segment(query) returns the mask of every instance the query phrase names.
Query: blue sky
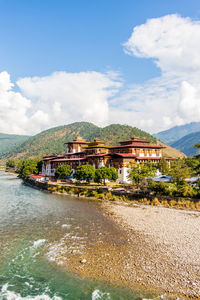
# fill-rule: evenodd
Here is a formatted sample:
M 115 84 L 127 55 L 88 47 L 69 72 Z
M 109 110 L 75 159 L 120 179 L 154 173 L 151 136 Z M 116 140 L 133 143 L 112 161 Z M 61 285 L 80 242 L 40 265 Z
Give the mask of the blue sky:
M 161 23 L 156 22 L 159 32 L 159 24 L 163 24 L 162 34 L 158 32 L 159 40 L 164 33 L 170 43 L 173 32 L 173 21 L 183 49 L 193 35 L 182 41 L 181 35 L 187 23 L 188 34 L 192 27 L 192 32 L 199 31 L 196 27 L 200 19 L 200 4 L 198 0 L 170 0 L 166 1 L 154 0 L 142 0 L 138 1 L 130 0 L 64 0 L 0 0 L 0 72 L 6 71 L 2 76 L 2 86 L 5 84 L 1 98 L 4 103 L 0 109 L 0 116 L 6 115 L 5 104 L 10 96 L 9 92 L 19 91 L 21 99 L 13 100 L 24 108 L 19 113 L 19 119 L 24 114 L 24 123 L 9 125 L 13 116 L 0 122 L 0 132 L 28 133 L 25 119 L 35 121 L 42 118 L 43 122 L 39 127 L 35 128 L 33 123 L 30 133 L 35 133 L 47 128 L 69 122 L 86 120 L 91 121 L 97 120 L 97 124 L 103 126 L 113 122 L 126 123 L 153 132 L 192 121 L 198 121 L 198 117 L 186 114 L 184 110 L 186 104 L 185 95 L 196 97 L 197 89 L 197 76 L 191 72 L 190 80 L 183 72 L 177 76 L 181 66 L 176 67 L 176 75 L 171 76 L 172 71 L 169 66 L 174 60 L 169 61 L 168 67 L 164 65 L 162 56 L 163 50 L 159 44 L 160 53 L 148 48 L 152 42 L 156 43 L 154 36 L 147 46 L 148 52 L 144 50 L 148 35 L 143 30 L 142 24 L 152 33 L 147 20 L 161 20 Z M 107 89 L 111 89 L 110 93 L 104 94 L 99 102 L 100 107 L 103 100 L 104 109 L 99 117 L 89 117 L 96 114 L 96 110 L 73 116 L 73 118 L 60 118 L 60 123 L 52 119 L 49 112 L 45 117 L 46 105 L 54 105 L 56 111 L 61 111 L 71 106 L 70 102 L 64 103 L 64 94 L 58 94 L 58 102 L 55 92 L 53 101 L 41 85 L 46 80 L 46 87 L 52 79 L 51 74 L 60 71 L 65 72 L 72 77 L 59 79 L 58 90 L 61 81 L 69 87 L 68 91 L 80 84 L 72 78 L 74 73 L 78 74 L 81 83 L 90 72 L 97 72 L 92 78 L 98 81 L 97 74 L 101 75 L 100 83 L 91 97 L 95 98 L 98 92 Z M 164 108 L 170 96 L 172 111 L 167 107 L 161 113 L 160 126 L 154 122 L 159 109 L 150 112 L 148 107 L 159 106 L 159 102 L 155 102 L 159 97 L 163 98 L 160 104 Z M 130 40 L 136 26 L 140 26 L 141 41 Z M 105 80 L 117 80 L 110 76 L 106 76 L 107 72 L 116 73 L 118 84 L 105 82 Z M 37 86 L 33 86 L 33 76 L 38 76 Z M 162 22 L 162 17 L 176 15 L 176 20 L 169 17 Z M 79 100 L 86 103 L 82 106 L 90 106 L 84 98 Z M 32 91 L 36 88 L 41 91 L 40 95 Z M 53 85 L 58 83 L 58 78 L 54 77 Z M 181 98 L 180 103 L 176 103 L 175 97 Z M 191 49 L 186 49 L 186 53 L 192 54 Z M 139 56 L 134 52 L 138 46 Z M 126 48 L 123 44 L 131 41 Z M 180 65 L 184 60 L 184 55 L 180 61 Z M 165 51 L 169 45 L 164 44 Z M 80 91 L 80 95 L 84 95 L 84 91 Z M 129 46 L 129 50 L 129 56 L 126 51 Z M 86 85 L 89 90 L 89 80 Z M 189 16 L 190 24 L 186 21 Z M 185 71 L 189 66 L 184 66 Z M 90 97 L 86 92 L 85 97 Z M 106 118 L 101 116 L 108 114 Z
M 138 25 L 145 23 L 147 19 L 177 13 L 185 17 L 189 16 L 195 19 L 200 17 L 200 5 L 199 1 L 178 0 L 159 1 L 161 0 L 143 0 L 137 1 L 131 0 L 56 0 L 0 0 L 0 39 L 1 43 L 0 52 L 0 70 L 7 70 L 11 75 L 13 80 L 26 76 L 43 76 L 55 71 L 63 71 L 76 72 L 92 70 L 102 72 L 109 69 L 119 71 L 123 74 L 124 79 L 128 82 L 142 82 L 160 73 L 159 69 L 150 60 L 134 58 L 124 54 L 122 47 L 122 43 L 128 40 L 133 28 Z

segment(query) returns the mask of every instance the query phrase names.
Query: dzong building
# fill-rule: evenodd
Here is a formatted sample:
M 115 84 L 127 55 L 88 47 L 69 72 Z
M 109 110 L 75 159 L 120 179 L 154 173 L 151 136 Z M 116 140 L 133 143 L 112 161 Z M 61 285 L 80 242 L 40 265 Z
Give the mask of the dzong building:
M 162 156 L 162 146 L 157 145 L 153 144 L 149 141 L 145 140 L 141 140 L 133 137 L 133 138 L 127 141 L 122 141 L 116 146 L 106 146 L 104 142 L 96 139 L 92 142 L 86 142 L 82 137 L 77 137 L 71 142 L 66 143 L 67 147 L 67 152 L 61 155 L 47 156 L 43 157 L 42 173 L 50 177 L 54 178 L 56 167 L 67 164 L 71 166 L 72 172 L 75 173 L 76 168 L 81 165 L 86 164 L 93 165 L 96 169 L 103 166 L 110 167 L 114 167 L 118 173 L 118 182 L 123 183 L 128 183 L 127 175 L 131 164 L 136 163 L 143 163 L 147 161 L 151 161 L 155 163 L 159 162 Z
M 52 156 L 47 156 L 43 157 L 42 173 L 49 177 L 54 177 L 56 168 L 61 165 L 69 164 L 71 167 L 73 173 L 75 173 L 76 168 L 81 165 L 86 164 L 90 164 L 97 168 L 102 167 L 100 166 L 114 167 L 118 173 L 118 182 L 123 183 L 128 183 L 128 170 L 131 164 L 136 163 L 143 163 L 147 161 L 151 161 L 155 163 L 159 162 L 162 156 L 162 146 L 156 145 L 151 143 L 150 141 L 138 139 L 133 137 L 132 139 L 126 141 L 122 141 L 116 146 L 107 146 L 102 140 L 96 139 L 92 142 L 86 142 L 82 137 L 77 137 L 72 141 L 66 143 L 67 147 L 67 151 L 65 154 Z

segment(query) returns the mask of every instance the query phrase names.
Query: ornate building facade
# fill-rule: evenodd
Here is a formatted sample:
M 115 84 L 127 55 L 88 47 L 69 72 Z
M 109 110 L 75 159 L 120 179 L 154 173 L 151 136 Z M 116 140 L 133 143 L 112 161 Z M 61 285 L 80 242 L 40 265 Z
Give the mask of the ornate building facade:
M 92 142 L 87 142 L 80 137 L 76 137 L 72 142 L 65 143 L 67 144 L 67 151 L 65 154 L 52 156 L 47 156 L 43 157 L 42 173 L 50 177 L 54 177 L 56 168 L 61 165 L 69 164 L 71 167 L 74 174 L 77 167 L 84 164 L 90 164 L 97 168 L 102 167 L 100 166 L 114 167 L 118 173 L 119 178 L 117 179 L 121 183 L 127 183 L 128 181 L 127 177 L 129 168 L 131 164 L 138 163 L 142 163 L 149 160 L 155 163 L 159 162 L 162 156 L 162 146 L 157 145 L 153 144 L 146 140 L 141 140 L 134 138 L 127 141 L 123 141 L 117 146 L 106 146 L 104 142 L 96 139 Z

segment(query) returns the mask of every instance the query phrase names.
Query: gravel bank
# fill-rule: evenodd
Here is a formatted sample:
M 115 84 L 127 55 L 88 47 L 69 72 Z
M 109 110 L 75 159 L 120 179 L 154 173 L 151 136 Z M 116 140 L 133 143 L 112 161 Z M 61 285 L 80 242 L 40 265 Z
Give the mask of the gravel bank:
M 112 216 L 122 227 L 129 228 L 129 238 L 132 245 L 130 252 L 130 259 L 127 263 L 129 267 L 125 271 L 128 277 L 132 277 L 133 281 L 138 281 L 144 284 L 160 288 L 167 292 L 178 293 L 193 297 L 200 298 L 200 212 L 192 211 L 179 210 L 160 207 L 143 206 L 113 205 L 107 204 L 107 210 L 113 214 Z

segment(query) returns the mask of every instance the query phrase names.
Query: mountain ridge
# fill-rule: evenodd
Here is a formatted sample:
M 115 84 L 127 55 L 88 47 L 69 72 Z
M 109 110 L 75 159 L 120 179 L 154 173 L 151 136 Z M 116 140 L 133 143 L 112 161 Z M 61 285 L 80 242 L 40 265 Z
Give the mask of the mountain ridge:
M 159 132 L 155 134 L 153 134 L 153 136 L 165 143 L 171 145 L 182 138 L 183 137 L 189 134 L 200 131 L 200 122 L 192 122 L 183 125 L 177 126 L 175 126 L 167 130 Z
M 198 149 L 194 148 L 194 145 L 200 143 L 200 131 L 198 132 L 191 133 L 185 136 L 171 144 L 171 146 L 175 148 L 180 151 L 184 152 L 187 156 L 191 156 L 196 155 L 199 153 Z
M 88 122 L 76 122 L 71 124 L 59 126 L 45 130 L 38 134 L 30 138 L 20 145 L 12 149 L 5 154 L 4 153 L 4 157 L 8 157 L 27 158 L 31 157 L 49 155 L 53 155 L 66 152 L 65 143 L 72 140 L 77 136 L 81 136 L 88 141 L 92 141 L 95 137 L 105 141 L 106 144 L 111 145 L 115 145 L 119 143 L 119 141 L 130 139 L 131 137 L 136 136 L 142 139 L 147 139 L 154 143 L 161 143 L 157 139 L 148 133 L 135 127 L 127 125 L 116 124 L 112 124 L 102 128 Z M 166 145 L 167 149 L 164 149 L 165 156 L 172 157 L 184 157 L 184 154 L 179 152 L 178 150 L 172 149 Z

